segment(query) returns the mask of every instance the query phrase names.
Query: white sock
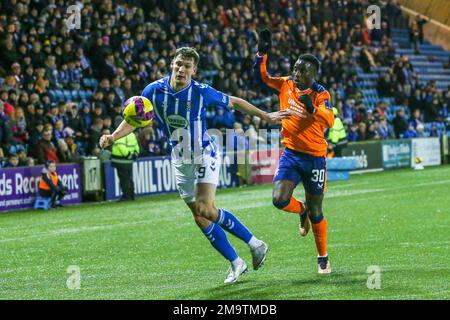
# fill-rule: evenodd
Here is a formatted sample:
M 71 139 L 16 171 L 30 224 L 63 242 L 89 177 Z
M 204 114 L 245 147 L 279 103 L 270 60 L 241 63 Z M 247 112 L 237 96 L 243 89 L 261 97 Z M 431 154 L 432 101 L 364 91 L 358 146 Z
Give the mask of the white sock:
M 248 246 L 252 249 L 254 249 L 258 247 L 262 244 L 262 241 L 258 239 L 254 236 L 252 236 L 252 237 L 247 244 L 248 244 Z
M 242 259 L 239 257 L 236 258 L 236 259 L 231 262 L 231 264 L 235 267 L 240 263 L 242 262 Z

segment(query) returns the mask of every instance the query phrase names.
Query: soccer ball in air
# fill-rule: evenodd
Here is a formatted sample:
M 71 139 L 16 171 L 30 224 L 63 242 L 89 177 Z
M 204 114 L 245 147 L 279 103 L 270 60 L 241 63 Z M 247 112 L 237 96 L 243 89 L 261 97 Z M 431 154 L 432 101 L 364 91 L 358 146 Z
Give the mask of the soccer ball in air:
M 153 104 L 146 98 L 142 96 L 133 96 L 124 102 L 122 109 L 122 115 L 125 121 L 132 126 L 138 128 L 144 127 L 150 124 L 154 117 Z

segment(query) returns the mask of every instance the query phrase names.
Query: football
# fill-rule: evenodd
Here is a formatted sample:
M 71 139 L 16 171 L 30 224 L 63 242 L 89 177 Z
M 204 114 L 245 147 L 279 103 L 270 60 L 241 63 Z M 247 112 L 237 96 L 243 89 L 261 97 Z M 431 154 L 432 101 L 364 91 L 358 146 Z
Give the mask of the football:
M 154 117 L 153 104 L 146 98 L 142 96 L 133 96 L 125 101 L 122 108 L 122 115 L 125 121 L 129 124 L 137 128 L 145 127 L 150 124 Z

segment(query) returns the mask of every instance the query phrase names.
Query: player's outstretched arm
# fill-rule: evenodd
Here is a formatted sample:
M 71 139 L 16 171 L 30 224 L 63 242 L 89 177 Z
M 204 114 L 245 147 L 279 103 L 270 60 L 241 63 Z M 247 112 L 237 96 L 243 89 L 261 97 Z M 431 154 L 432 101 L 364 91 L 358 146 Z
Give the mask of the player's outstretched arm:
M 101 148 L 105 148 L 112 144 L 115 141 L 129 134 L 135 130 L 135 127 L 132 126 L 125 121 L 123 120 L 121 123 L 111 135 L 105 135 L 101 136 L 99 143 Z
M 230 100 L 229 107 L 240 111 L 244 113 L 256 116 L 267 121 L 271 123 L 279 123 L 283 119 L 288 118 L 292 113 L 289 111 L 283 111 L 268 113 L 260 109 L 243 99 L 234 96 L 230 96 Z

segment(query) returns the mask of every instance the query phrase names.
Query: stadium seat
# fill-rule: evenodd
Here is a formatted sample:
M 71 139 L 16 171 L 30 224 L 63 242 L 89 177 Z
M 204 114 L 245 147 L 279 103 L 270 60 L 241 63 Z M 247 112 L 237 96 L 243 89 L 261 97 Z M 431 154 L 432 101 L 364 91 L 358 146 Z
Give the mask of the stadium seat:
M 54 90 L 55 94 L 55 100 L 58 101 L 64 100 L 64 98 L 63 91 L 61 90 Z
M 72 99 L 78 101 L 79 99 L 79 94 L 78 92 L 80 91 L 76 90 L 73 90 L 71 91 Z
M 70 90 L 63 90 L 63 94 L 64 100 L 70 100 L 72 99 L 71 92 Z
M 49 198 L 37 197 L 35 201 L 34 208 L 35 209 L 42 209 L 47 210 L 50 208 L 51 204 L 51 198 Z
M 82 85 L 88 88 L 94 89 L 98 85 L 98 81 L 94 78 L 84 78 L 82 83 L 84 84 Z

